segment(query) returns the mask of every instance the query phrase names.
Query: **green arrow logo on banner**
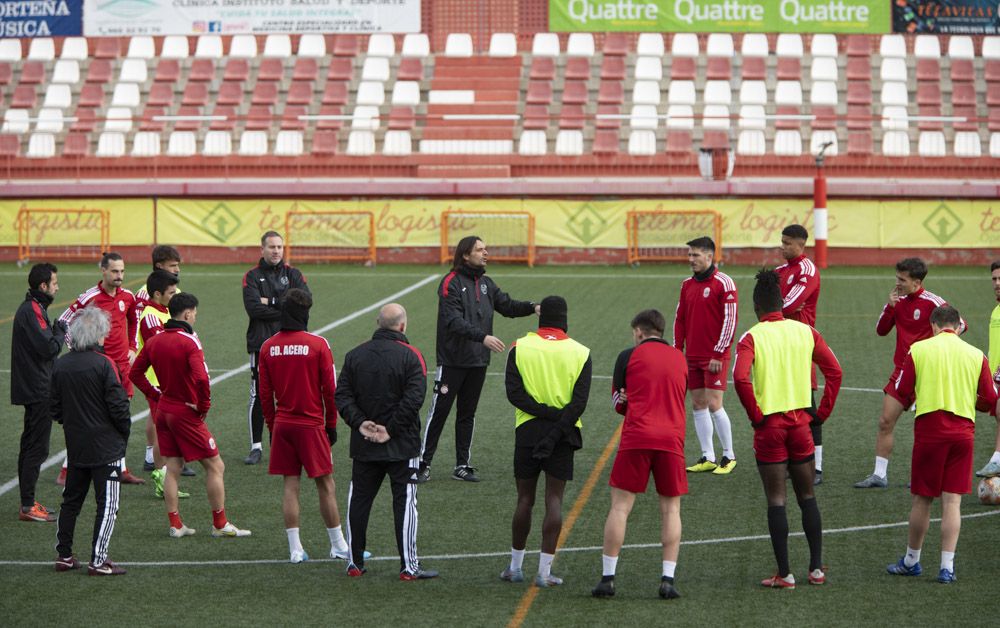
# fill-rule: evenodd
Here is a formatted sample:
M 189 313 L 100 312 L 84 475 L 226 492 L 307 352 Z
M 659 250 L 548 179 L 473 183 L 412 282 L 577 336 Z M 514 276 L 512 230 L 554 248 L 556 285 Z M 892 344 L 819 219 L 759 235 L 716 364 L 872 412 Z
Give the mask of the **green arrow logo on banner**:
M 224 203 L 220 203 L 201 221 L 201 226 L 203 230 L 221 243 L 226 243 L 228 239 L 238 230 L 242 223 L 238 216 Z
M 963 223 L 957 214 L 953 211 L 945 204 L 941 203 L 928 217 L 923 223 L 924 228 L 942 245 L 946 244 L 963 228 Z

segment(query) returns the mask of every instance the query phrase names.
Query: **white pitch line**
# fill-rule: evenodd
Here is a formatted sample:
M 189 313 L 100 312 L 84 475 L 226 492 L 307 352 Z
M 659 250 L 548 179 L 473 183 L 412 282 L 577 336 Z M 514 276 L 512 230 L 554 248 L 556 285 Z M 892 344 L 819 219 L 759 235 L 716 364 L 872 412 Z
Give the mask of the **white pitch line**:
M 249 565 L 268 565 L 289 564 L 286 559 L 258 559 L 254 560 L 186 561 L 149 561 L 121 562 L 117 563 L 126 566 L 149 567 L 185 567 Z M 682 545 L 696 546 L 770 540 L 770 535 L 761 534 L 680 541 Z M 854 526 L 824 530 L 823 535 L 843 534 L 908 527 L 908 520 L 888 523 Z M 505 551 L 453 554 L 423 555 L 420 560 L 459 560 L 508 557 L 511 551 Z M 0 566 L 51 566 L 52 561 L 32 561 L 2 560 Z M 602 550 L 602 546 L 583 546 L 579 547 L 561 547 L 558 552 L 594 552 Z M 961 519 L 973 519 L 1000 515 L 1000 509 L 990 511 L 963 515 Z M 661 543 L 625 544 L 622 549 L 644 549 L 661 548 Z M 397 561 L 399 556 L 389 555 L 385 556 L 374 556 L 368 559 L 372 561 Z M 310 562 L 344 562 L 338 559 L 310 559 Z M 789 537 L 803 537 L 805 532 L 790 532 Z M 941 518 L 932 518 L 931 523 L 939 522 Z M 538 554 L 537 550 L 530 550 L 527 554 Z
M 314 331 L 313 333 L 321 334 L 353 320 L 422 287 L 438 278 L 438 274 L 430 275 L 406 288 L 328 324 Z M 210 380 L 210 385 L 215 385 L 249 370 L 250 366 L 249 362 L 241 366 L 227 371 L 217 377 Z M 66 450 L 64 449 L 49 458 L 41 465 L 40 470 L 45 470 L 57 464 L 61 464 L 66 454 Z M 0 497 L 18 486 L 18 478 L 15 477 L 0 486 Z M 149 409 L 132 416 L 132 424 L 149 416 Z

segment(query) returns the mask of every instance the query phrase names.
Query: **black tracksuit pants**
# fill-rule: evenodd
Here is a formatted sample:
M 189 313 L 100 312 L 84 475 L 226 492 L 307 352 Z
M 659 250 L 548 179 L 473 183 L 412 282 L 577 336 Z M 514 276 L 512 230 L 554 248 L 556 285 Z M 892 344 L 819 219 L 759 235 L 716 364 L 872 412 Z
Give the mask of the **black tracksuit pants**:
M 249 392 L 248 411 L 248 424 L 251 442 L 251 448 L 254 444 L 262 442 L 264 419 L 260 403 L 259 373 L 258 369 L 259 365 L 259 352 L 253 352 L 249 354 L 251 379 Z
M 364 554 L 367 538 L 367 527 L 373 503 L 386 475 L 390 480 L 397 547 L 400 555 L 400 570 L 415 573 L 419 568 L 416 546 L 416 538 L 418 525 L 416 477 L 418 458 L 400 461 L 372 461 L 354 460 L 348 498 L 347 531 L 346 539 L 351 548 L 353 564 L 359 567 L 364 566 Z
M 428 413 L 428 417 L 424 433 L 421 458 L 421 469 L 431 465 L 445 423 L 453 405 L 457 398 L 457 405 L 455 425 L 456 467 L 469 466 L 475 421 L 475 415 L 486 376 L 487 367 L 463 368 L 439 366 L 436 373 L 434 393 Z
M 47 401 L 24 405 L 24 424 L 20 442 L 18 461 L 18 479 L 20 492 L 21 506 L 30 509 L 35 503 L 35 491 L 40 471 L 40 466 L 48 456 L 52 422 L 49 410 L 50 406 Z
M 76 521 L 91 484 L 93 484 L 97 507 L 93 531 L 91 564 L 98 567 L 108 559 L 108 548 L 114 528 L 120 500 L 120 478 L 125 466 L 124 458 L 105 465 L 91 468 L 77 467 L 71 463 L 67 468 L 67 475 L 62 504 L 58 514 L 57 550 L 59 558 L 72 556 L 73 539 Z

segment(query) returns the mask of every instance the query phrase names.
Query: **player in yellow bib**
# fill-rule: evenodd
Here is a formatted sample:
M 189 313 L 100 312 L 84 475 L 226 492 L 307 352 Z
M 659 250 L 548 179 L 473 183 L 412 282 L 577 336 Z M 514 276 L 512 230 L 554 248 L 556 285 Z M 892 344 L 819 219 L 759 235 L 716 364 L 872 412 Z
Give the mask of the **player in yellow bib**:
M 991 278 L 994 293 L 998 303 L 991 313 L 989 328 L 989 338 L 988 359 L 990 371 L 993 376 L 994 382 L 1000 384 L 1000 260 L 991 263 Z M 976 472 L 977 477 L 987 477 L 1000 476 L 1000 418 L 998 418 L 998 426 L 994 451 L 988 463 L 981 469 Z

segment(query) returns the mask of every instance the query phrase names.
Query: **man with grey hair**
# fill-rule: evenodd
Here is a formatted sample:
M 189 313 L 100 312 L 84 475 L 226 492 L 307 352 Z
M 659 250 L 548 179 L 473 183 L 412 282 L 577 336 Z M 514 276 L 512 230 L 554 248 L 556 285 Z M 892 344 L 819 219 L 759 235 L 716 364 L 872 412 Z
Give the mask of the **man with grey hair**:
M 74 570 L 81 566 L 72 553 L 73 536 L 77 517 L 92 483 L 95 491 L 96 510 L 89 575 L 98 576 L 121 575 L 126 571 L 108 559 L 108 547 L 115 523 L 119 505 L 120 485 L 125 466 L 124 458 L 131 425 L 129 403 L 116 364 L 104 352 L 104 342 L 111 328 L 109 315 L 97 305 L 78 310 L 69 327 L 70 352 L 59 359 L 53 367 L 50 395 L 52 419 L 63 425 L 67 451 L 67 477 L 58 522 L 56 571 Z
M 349 496 L 347 540 L 352 549 L 347 574 L 357 578 L 366 572 L 364 563 L 367 525 L 372 505 L 386 474 L 390 478 L 397 545 L 400 555 L 400 580 L 409 581 L 436 577 L 438 572 L 421 569 L 416 552 L 417 512 L 417 475 L 421 443 L 419 414 L 426 390 L 426 366 L 421 353 L 411 345 L 404 334 L 407 322 L 405 309 L 400 304 L 390 303 L 381 308 L 377 321 L 378 328 L 370 339 L 348 353 L 336 387 L 335 402 L 340 415 L 351 428 L 350 453 L 353 465 Z

